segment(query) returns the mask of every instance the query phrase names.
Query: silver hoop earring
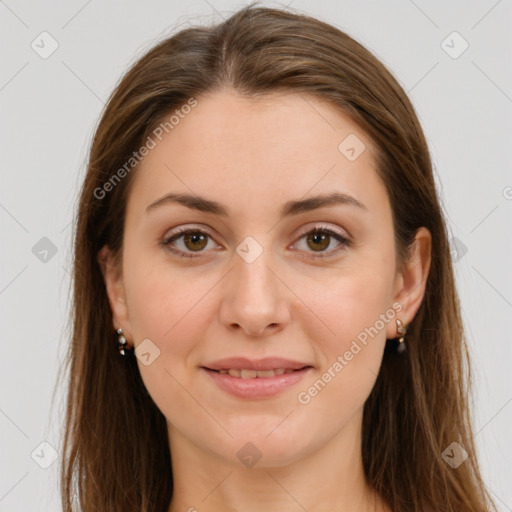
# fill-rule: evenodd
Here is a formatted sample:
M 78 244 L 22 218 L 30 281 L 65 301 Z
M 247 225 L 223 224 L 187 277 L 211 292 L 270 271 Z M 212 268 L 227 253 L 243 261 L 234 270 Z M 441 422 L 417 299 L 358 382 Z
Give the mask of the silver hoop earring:
M 406 348 L 405 339 L 405 335 L 407 331 L 407 327 L 401 320 L 397 319 L 396 318 L 398 336 L 398 340 L 397 353 L 401 353 L 405 352 Z

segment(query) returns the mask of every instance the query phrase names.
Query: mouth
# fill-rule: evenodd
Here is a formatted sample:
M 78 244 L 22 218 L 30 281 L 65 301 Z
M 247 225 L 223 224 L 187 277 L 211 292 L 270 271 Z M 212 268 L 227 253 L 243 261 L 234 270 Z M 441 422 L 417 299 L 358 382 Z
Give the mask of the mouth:
M 217 368 L 201 367 L 201 370 L 211 379 L 210 381 L 220 390 L 228 395 L 247 400 L 268 399 L 273 397 L 287 390 L 290 390 L 314 370 L 314 366 L 302 364 L 295 368 L 284 368 L 279 366 L 262 370 L 256 370 L 252 368 L 241 367 Z
M 248 368 L 240 368 L 218 369 L 218 370 L 206 367 L 202 367 L 206 370 L 223 375 L 228 375 L 235 378 L 246 379 L 264 379 L 292 373 L 299 372 L 305 369 L 312 368 L 312 366 L 307 365 L 300 368 L 292 369 L 294 368 L 277 368 L 265 370 L 256 370 Z

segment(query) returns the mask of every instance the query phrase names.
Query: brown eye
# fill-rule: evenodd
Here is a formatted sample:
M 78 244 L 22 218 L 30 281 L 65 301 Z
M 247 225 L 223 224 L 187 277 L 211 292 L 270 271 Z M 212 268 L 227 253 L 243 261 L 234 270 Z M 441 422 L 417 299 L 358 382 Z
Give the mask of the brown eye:
M 351 241 L 340 233 L 326 227 L 317 226 L 302 235 L 301 239 L 305 240 L 306 249 L 299 247 L 300 250 L 305 252 L 307 257 L 314 259 L 326 258 L 337 255 L 342 250 L 346 247 L 350 246 Z M 333 241 L 337 242 L 338 246 L 331 250 L 327 250 Z
M 180 230 L 163 241 L 162 244 L 172 252 L 180 257 L 187 258 L 192 258 L 200 256 L 202 252 L 207 252 L 203 249 L 207 248 L 208 242 L 211 238 L 209 234 L 199 229 L 180 229 Z
M 207 245 L 207 235 L 199 232 L 195 232 L 191 234 L 185 234 L 183 239 L 186 247 L 192 251 L 201 250 Z
M 321 233 L 313 232 L 315 233 L 310 233 L 307 237 L 307 242 L 309 247 L 316 251 L 318 250 L 320 251 L 324 250 L 329 246 L 330 242 L 330 235 Z

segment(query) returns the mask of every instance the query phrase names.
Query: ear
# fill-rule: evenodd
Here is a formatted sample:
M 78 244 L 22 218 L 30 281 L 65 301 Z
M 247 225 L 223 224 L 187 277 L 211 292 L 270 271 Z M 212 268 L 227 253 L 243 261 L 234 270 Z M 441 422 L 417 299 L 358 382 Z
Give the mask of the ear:
M 408 261 L 404 263 L 403 268 L 398 271 L 395 279 L 394 296 L 393 303 L 399 303 L 403 309 L 396 309 L 397 313 L 396 317 L 407 325 L 411 323 L 420 307 L 425 293 L 426 285 L 431 263 L 431 232 L 426 228 L 421 226 L 416 233 L 411 250 L 410 257 Z M 391 339 L 398 336 L 396 322 L 389 322 L 386 330 L 387 338 Z
M 122 273 L 121 263 L 115 260 L 109 247 L 106 244 L 98 253 L 97 258 L 105 283 L 108 298 L 112 314 L 113 326 L 115 330 L 122 328 L 128 340 L 132 338 L 128 311 Z

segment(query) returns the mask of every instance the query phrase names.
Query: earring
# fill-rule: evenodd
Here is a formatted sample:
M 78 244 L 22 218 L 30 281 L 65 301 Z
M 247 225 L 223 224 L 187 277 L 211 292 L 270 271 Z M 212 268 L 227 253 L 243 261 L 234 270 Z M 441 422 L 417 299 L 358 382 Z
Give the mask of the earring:
M 126 337 L 124 335 L 122 328 L 120 328 L 116 331 L 118 335 L 118 349 L 121 355 L 126 356 L 126 354 L 128 350 Z
M 402 353 L 406 350 L 406 346 L 404 338 L 407 330 L 407 327 L 401 320 L 397 319 L 396 321 L 397 325 L 398 339 L 399 343 L 397 349 L 397 353 Z

